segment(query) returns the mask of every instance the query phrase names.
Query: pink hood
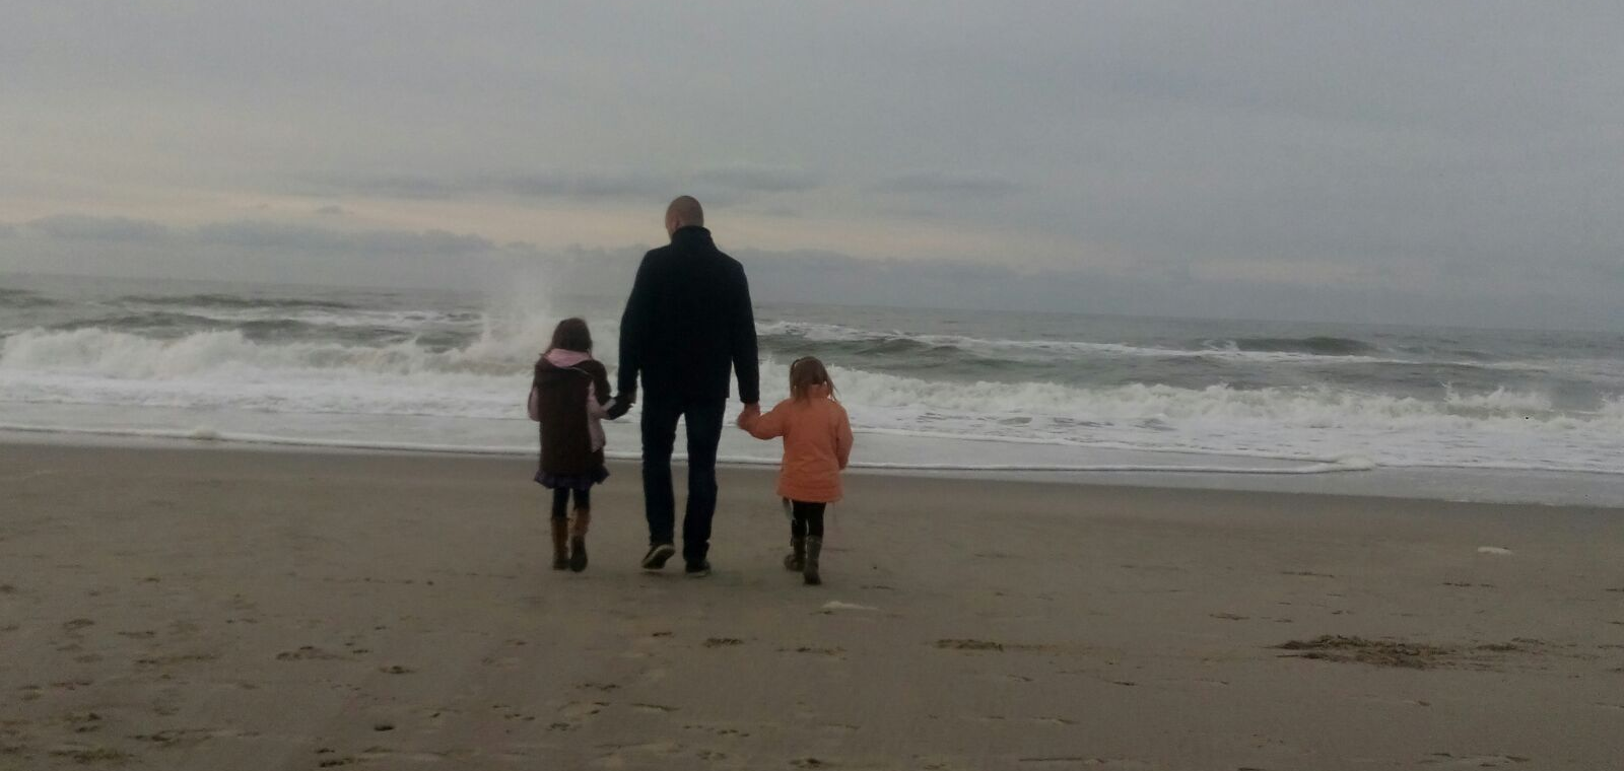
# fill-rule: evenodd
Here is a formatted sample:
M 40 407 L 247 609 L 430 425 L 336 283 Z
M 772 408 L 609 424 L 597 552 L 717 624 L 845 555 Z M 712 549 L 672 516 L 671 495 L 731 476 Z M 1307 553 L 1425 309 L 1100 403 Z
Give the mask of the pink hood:
M 545 354 L 544 359 L 556 367 L 565 368 L 573 367 L 581 363 L 593 359 L 589 353 L 560 349 L 553 349 Z

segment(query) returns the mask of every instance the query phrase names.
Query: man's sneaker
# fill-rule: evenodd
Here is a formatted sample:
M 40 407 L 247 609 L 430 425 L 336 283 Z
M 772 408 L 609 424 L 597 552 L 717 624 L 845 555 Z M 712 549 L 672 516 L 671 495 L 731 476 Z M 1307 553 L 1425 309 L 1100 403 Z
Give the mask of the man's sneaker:
M 688 577 L 697 578 L 709 576 L 711 572 L 711 567 L 709 561 L 703 561 L 696 563 L 688 563 L 685 567 L 685 572 Z
M 669 543 L 653 544 L 641 562 L 642 569 L 652 571 L 662 570 L 669 559 L 676 553 L 673 545 Z

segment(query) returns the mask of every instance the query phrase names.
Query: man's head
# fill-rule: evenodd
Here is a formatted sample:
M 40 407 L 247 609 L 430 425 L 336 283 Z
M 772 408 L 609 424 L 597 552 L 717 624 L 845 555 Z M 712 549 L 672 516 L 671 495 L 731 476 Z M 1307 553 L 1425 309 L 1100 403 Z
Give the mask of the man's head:
M 703 227 L 704 223 L 703 211 L 699 202 L 694 197 L 683 195 L 673 200 L 668 207 L 665 217 L 665 223 L 668 234 L 674 234 L 678 229 L 690 226 Z

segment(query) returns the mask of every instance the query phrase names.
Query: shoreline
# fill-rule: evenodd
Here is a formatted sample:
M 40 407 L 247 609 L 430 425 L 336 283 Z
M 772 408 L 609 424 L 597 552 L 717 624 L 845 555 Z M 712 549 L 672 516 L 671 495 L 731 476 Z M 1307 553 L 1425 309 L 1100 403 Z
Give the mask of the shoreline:
M 1144 464 L 1103 464 L 1089 469 L 969 468 L 952 466 L 854 463 L 850 473 L 928 479 L 973 479 L 989 482 L 1024 482 L 1072 486 L 1229 491 L 1468 503 L 1624 509 L 1624 475 L 1587 471 L 1536 471 L 1493 469 L 1383 467 L 1363 464 L 1312 463 L 1306 460 L 1293 467 L 1215 469 L 1204 466 L 1159 466 Z M 125 430 L 0 426 L 0 445 L 24 445 L 175 449 L 196 451 L 255 452 L 516 459 L 534 458 L 533 449 L 432 446 L 383 442 L 360 442 L 223 436 L 209 429 Z M 758 470 L 777 467 L 775 454 L 758 458 L 723 456 L 717 467 Z M 608 453 L 610 463 L 637 463 L 635 451 Z M 1209 457 L 1195 454 L 1170 452 L 1139 454 L 1193 457 Z

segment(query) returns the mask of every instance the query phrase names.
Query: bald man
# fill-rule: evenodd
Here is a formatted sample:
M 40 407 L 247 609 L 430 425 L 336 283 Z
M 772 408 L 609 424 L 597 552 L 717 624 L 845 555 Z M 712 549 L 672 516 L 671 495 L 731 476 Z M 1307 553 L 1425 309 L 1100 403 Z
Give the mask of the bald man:
M 623 415 L 637 396 L 638 376 L 642 378 L 644 402 L 642 411 L 643 479 L 650 546 L 641 563 L 645 570 L 661 570 L 674 552 L 675 503 L 671 467 L 677 422 L 685 418 L 689 477 L 682 550 L 688 576 L 709 575 L 708 550 L 717 492 L 715 462 L 729 390 L 730 370 L 736 374 L 740 398 L 748 409 L 758 409 L 759 385 L 756 335 L 747 279 L 740 263 L 718 250 L 704 224 L 704 212 L 696 199 L 684 195 L 670 202 L 664 222 L 672 243 L 648 252 L 641 263 L 621 323 L 617 400 L 611 416 Z

